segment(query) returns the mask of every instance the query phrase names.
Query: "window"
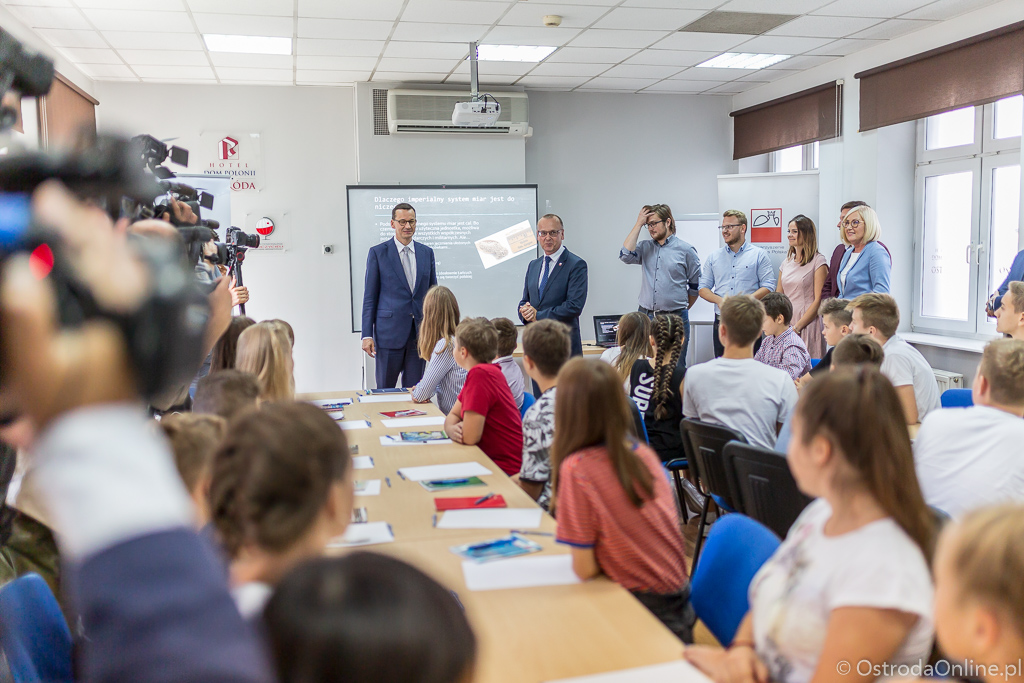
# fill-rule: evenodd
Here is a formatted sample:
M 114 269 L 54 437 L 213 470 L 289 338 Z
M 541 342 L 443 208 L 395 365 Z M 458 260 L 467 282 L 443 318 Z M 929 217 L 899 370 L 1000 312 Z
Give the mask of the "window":
M 780 150 L 771 153 L 769 167 L 771 172 L 779 173 L 818 170 L 818 161 L 819 141 L 804 145 L 798 145 Z
M 917 254 L 914 307 L 912 321 L 914 331 L 990 337 L 994 332 L 994 321 L 986 317 L 984 304 L 989 294 L 1001 284 L 1018 249 L 1021 189 L 1020 146 L 1022 126 L 1022 99 L 1019 95 L 984 106 L 958 110 L 920 120 L 917 173 Z

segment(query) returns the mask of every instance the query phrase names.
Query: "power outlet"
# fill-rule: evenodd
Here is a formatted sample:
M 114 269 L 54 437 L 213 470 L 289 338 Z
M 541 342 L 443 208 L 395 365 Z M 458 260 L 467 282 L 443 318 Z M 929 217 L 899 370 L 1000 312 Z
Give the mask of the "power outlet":
M 333 254 L 335 250 L 334 245 L 324 244 L 322 247 L 322 253 L 325 255 L 329 255 Z

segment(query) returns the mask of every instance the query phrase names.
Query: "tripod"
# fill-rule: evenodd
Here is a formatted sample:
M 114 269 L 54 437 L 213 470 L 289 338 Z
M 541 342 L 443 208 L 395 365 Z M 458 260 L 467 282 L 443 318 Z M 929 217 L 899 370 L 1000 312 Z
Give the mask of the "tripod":
M 246 247 L 235 246 L 237 247 L 230 247 L 232 254 L 229 263 L 229 275 L 234 275 L 236 287 L 243 287 L 242 265 L 245 259 Z M 245 304 L 238 304 L 241 316 L 246 316 Z

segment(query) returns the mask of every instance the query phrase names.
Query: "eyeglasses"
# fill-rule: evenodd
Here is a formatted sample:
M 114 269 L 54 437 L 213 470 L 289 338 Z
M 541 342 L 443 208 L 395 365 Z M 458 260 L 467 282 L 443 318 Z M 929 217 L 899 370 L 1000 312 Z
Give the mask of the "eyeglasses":
M 846 228 L 851 227 L 855 229 L 859 228 L 863 223 L 862 221 L 855 219 L 851 221 L 849 220 L 844 220 L 842 223 L 842 227 Z
M 548 237 L 552 237 L 556 236 L 562 232 L 562 229 L 547 231 L 538 231 L 539 237 L 543 238 Z
M 417 223 L 417 219 L 399 219 L 394 221 L 400 225 L 398 226 L 405 227 L 414 227 Z
M 652 222 L 646 223 L 646 227 L 650 228 L 660 223 L 664 223 L 666 221 L 660 220 Z
M 742 224 L 734 224 L 730 225 L 720 225 L 719 228 L 722 231 L 729 231 L 735 228 L 741 227 Z

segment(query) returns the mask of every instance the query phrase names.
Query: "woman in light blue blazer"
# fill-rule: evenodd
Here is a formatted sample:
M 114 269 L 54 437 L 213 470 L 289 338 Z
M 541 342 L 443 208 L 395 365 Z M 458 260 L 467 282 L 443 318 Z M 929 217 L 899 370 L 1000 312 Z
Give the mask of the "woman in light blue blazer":
M 871 293 L 890 293 L 891 258 L 885 248 L 877 241 L 881 236 L 881 228 L 876 212 L 868 206 L 862 206 L 850 211 L 842 223 L 842 240 L 848 246 L 840 264 L 837 279 L 840 298 L 851 300 L 862 294 Z

